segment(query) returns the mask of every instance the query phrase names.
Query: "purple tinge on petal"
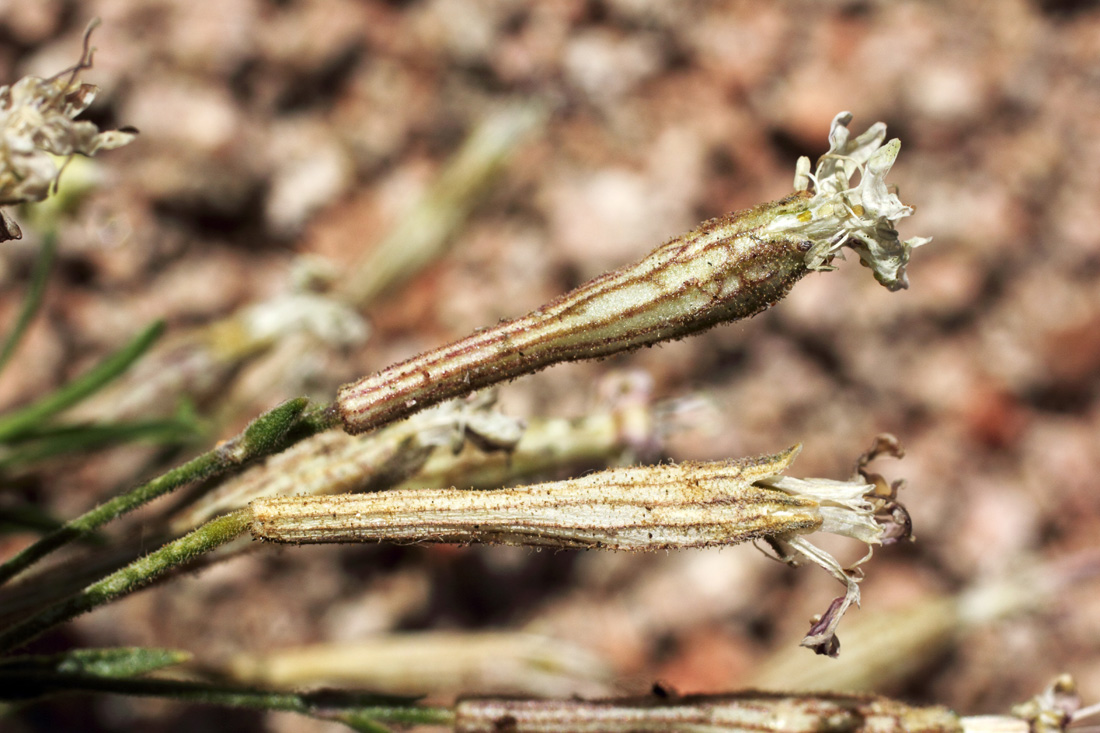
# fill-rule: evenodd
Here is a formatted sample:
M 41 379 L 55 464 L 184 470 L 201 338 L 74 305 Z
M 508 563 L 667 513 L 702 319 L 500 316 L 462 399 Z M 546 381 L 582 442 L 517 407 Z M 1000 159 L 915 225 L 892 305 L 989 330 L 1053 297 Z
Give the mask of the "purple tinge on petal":
M 839 655 L 840 643 L 835 633 L 835 629 L 847 604 L 847 595 L 835 598 L 822 616 L 811 624 L 810 630 L 801 644 L 811 649 L 818 654 L 835 658 Z

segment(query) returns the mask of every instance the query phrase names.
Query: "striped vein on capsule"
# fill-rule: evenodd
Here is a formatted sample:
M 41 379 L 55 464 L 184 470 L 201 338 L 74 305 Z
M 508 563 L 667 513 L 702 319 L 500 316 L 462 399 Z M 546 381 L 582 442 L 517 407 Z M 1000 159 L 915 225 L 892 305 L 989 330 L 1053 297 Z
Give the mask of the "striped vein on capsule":
M 929 240 L 921 238 L 900 241 L 894 224 L 914 211 L 889 190 L 884 180 L 901 148 L 896 139 L 884 144 L 885 124 L 877 123 L 855 138 L 848 136 L 849 112 L 835 117 L 830 130 L 830 147 L 812 174 L 808 159 L 800 159 L 795 176 L 796 192 L 784 199 L 712 219 L 658 247 L 642 260 L 598 277 L 526 315 L 488 328 L 341 387 L 335 405 L 346 432 L 368 431 L 442 401 L 558 363 L 604 356 L 692 334 L 724 322 L 751 317 L 781 300 L 801 277 L 814 270 L 828 270 L 844 246 L 857 253 L 879 282 L 893 291 L 907 286 L 906 268 L 911 250 Z
M 858 475 L 850 481 L 790 478 L 782 475 L 802 447 L 798 445 L 777 454 L 729 461 L 615 468 L 571 480 L 489 491 L 446 489 L 410 489 L 363 495 L 281 497 L 256 499 L 249 504 L 253 538 L 286 543 L 386 542 L 403 543 L 481 543 L 621 550 L 677 549 L 737 544 L 762 539 L 768 540 L 788 563 L 799 556 L 820 565 L 847 588 L 813 624 L 802 644 L 834 657 L 838 651 L 835 629 L 850 604 L 858 604 L 860 574 L 844 568 L 833 556 L 810 543 L 804 536 L 819 531 L 853 538 L 872 546 L 884 542 L 884 526 L 876 513 L 884 507 L 873 484 Z
M 848 733 L 963 733 L 963 720 L 944 707 L 914 707 L 882 697 L 847 695 L 791 695 L 749 692 L 739 694 L 678 696 L 599 700 L 513 700 L 498 698 L 471 698 L 456 703 L 454 730 L 459 733 L 676 733 L 819 733 L 823 731 L 844 731 Z
M 793 213 L 803 207 L 810 194 L 798 193 L 782 201 L 711 220 L 661 246 L 640 262 L 598 277 L 522 317 L 479 330 L 461 340 L 423 354 L 340 388 L 336 404 L 346 431 L 355 433 L 369 430 L 446 399 L 539 370 L 549 364 L 604 356 L 691 334 L 722 322 L 749 317 L 779 301 L 809 270 L 804 261 L 812 243 L 807 239 L 762 232 L 776 210 Z
M 251 502 L 255 538 L 292 543 L 316 543 L 381 541 L 411 543 L 434 542 L 483 543 L 580 548 L 593 547 L 622 550 L 650 550 L 734 544 L 773 535 L 784 535 L 816 531 L 824 523 L 818 502 L 811 497 L 790 493 L 758 484 L 784 471 L 801 447 L 797 446 L 775 455 L 731 461 L 674 464 L 610 469 L 570 480 L 488 491 L 449 489 L 411 489 L 368 494 L 260 499 Z

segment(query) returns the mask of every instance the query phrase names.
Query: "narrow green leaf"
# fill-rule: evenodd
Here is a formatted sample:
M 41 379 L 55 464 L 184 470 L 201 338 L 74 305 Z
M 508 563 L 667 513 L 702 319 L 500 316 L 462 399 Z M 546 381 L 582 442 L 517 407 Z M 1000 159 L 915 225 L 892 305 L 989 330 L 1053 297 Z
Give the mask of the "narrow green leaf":
M 30 286 L 21 310 L 12 329 L 0 350 L 0 371 L 1 373 L 15 352 L 26 330 L 41 306 L 51 267 L 56 254 L 57 244 L 56 232 L 48 232 L 44 236 L 39 248 L 38 255 L 32 272 Z
M 164 331 L 164 321 L 156 321 L 129 343 L 84 374 L 36 402 L 0 420 L 0 443 L 11 441 L 24 432 L 37 426 L 48 418 L 74 405 L 95 392 L 120 375 L 145 353 Z
M 386 722 L 402 725 L 431 724 L 449 724 L 453 722 L 453 713 L 447 708 L 420 707 L 414 698 L 383 696 L 337 690 L 324 690 L 306 693 L 282 692 L 179 680 L 118 678 L 81 674 L 68 674 L 45 671 L 26 671 L 15 674 L 0 666 L 0 700 L 26 700 L 53 694 L 91 692 L 172 699 L 183 702 L 298 713 L 321 719 L 339 721 L 356 730 L 374 733 L 387 733 Z
M 19 656 L 0 660 L 0 672 L 9 674 L 53 672 L 70 675 L 88 675 L 100 677 L 121 678 L 139 676 L 152 671 L 176 665 L 191 660 L 191 654 L 184 651 L 167 649 L 131 647 L 96 649 L 78 649 L 55 655 L 41 656 Z
M 0 469 L 34 462 L 60 455 L 69 455 L 114 445 L 133 442 L 141 442 L 157 444 L 177 444 L 194 440 L 202 435 L 201 426 L 194 422 L 172 418 L 165 420 L 158 420 L 97 424 L 50 426 L 26 432 L 13 441 L 13 447 L 6 451 L 0 450 Z

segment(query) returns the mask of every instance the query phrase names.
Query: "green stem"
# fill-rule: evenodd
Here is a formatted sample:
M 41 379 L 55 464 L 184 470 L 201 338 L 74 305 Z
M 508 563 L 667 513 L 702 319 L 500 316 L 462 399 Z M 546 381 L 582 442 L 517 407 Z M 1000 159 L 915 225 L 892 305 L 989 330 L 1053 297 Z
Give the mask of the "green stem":
M 323 428 L 323 423 L 313 410 L 305 420 L 302 414 L 308 404 L 307 398 L 297 398 L 287 401 L 258 417 L 237 437 L 146 483 L 106 502 L 75 519 L 25 549 L 0 566 L 0 583 L 5 582 L 55 550 L 112 520 L 183 485 L 221 473 L 252 460 L 281 450 L 292 442 Z
M 0 443 L 9 441 L 20 433 L 78 402 L 93 393 L 118 376 L 136 361 L 155 341 L 164 331 L 164 321 L 157 321 L 146 329 L 128 344 L 89 371 L 36 402 L 0 420 Z
M 184 485 L 213 475 L 221 463 L 216 450 L 204 454 L 124 494 L 106 502 L 75 519 L 26 548 L 0 566 L 0 583 L 5 582 L 52 552 L 129 511 L 149 501 Z
M 49 273 L 57 250 L 57 240 L 56 233 L 50 232 L 43 237 L 34 267 L 28 292 L 12 332 L 8 336 L 0 352 L 0 373 L 4 369 L 21 341 L 26 330 L 41 306 Z
M 340 720 L 354 725 L 354 721 L 416 725 L 450 725 L 454 719 L 453 711 L 440 707 L 420 707 L 405 699 L 327 690 L 315 693 L 290 693 L 231 687 L 181 680 L 116 678 L 74 674 L 34 674 L 25 672 L 15 675 L 0 674 L 0 697 L 11 699 L 24 699 L 57 692 L 94 692 L 165 698 L 181 701 L 255 709 L 294 712 L 321 718 Z
M 139 647 L 107 647 L 109 648 L 75 649 L 51 655 L 17 656 L 0 659 L 0 675 L 14 676 L 29 673 L 45 675 L 59 674 L 119 678 L 135 677 L 190 661 L 193 656 L 188 652 L 171 649 Z
M 214 519 L 186 535 L 137 560 L 70 597 L 0 632 L 0 652 L 21 646 L 54 626 L 124 595 L 136 591 L 167 571 L 232 540 L 248 530 L 250 524 L 251 514 L 246 508 Z

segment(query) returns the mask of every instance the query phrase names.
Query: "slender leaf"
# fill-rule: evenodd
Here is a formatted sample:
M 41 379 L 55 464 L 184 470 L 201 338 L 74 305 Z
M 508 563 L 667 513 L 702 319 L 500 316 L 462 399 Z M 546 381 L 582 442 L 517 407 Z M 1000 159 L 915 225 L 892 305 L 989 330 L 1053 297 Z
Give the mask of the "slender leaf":
M 0 373 L 4 369 L 19 345 L 26 330 L 41 306 L 51 267 L 56 254 L 57 244 L 56 233 L 50 232 L 44 235 L 32 273 L 29 289 L 12 331 L 8 335 L 0 351 Z
M 39 425 L 48 418 L 74 405 L 95 392 L 120 375 L 145 353 L 164 331 L 164 323 L 157 320 L 123 348 L 108 357 L 89 371 L 36 402 L 0 420 L 0 443 L 8 442 Z
M 178 444 L 200 437 L 202 433 L 201 427 L 193 421 L 172 418 L 165 420 L 158 420 L 79 425 L 50 426 L 45 429 L 24 433 L 8 451 L 0 451 L 0 469 L 42 460 L 59 455 L 69 455 L 118 444 L 137 442 L 160 444 Z
M 324 420 L 327 410 L 319 418 L 316 411 L 302 415 L 309 402 L 306 398 L 295 398 L 284 402 L 253 420 L 238 436 L 142 485 L 109 500 L 35 543 L 0 565 L 0 583 L 5 582 L 55 550 L 114 519 L 181 486 L 212 476 L 284 448 L 290 443 L 316 431 L 331 427 Z
M 135 647 L 95 649 L 78 649 L 55 655 L 37 656 L 20 656 L 0 659 L 0 674 L 15 675 L 29 673 L 57 673 L 65 675 L 89 675 L 98 677 L 119 678 L 139 676 L 155 670 L 176 665 L 191 660 L 190 653 L 177 650 Z
M 306 693 L 282 692 L 179 680 L 157 679 L 136 679 L 43 671 L 10 672 L 0 666 L 0 700 L 17 701 L 64 693 L 91 692 L 172 699 L 184 702 L 297 713 L 321 719 L 340 721 L 357 730 L 378 733 L 387 730 L 385 723 L 408 725 L 451 724 L 454 715 L 449 709 L 418 706 L 414 698 L 394 697 L 335 690 L 324 690 Z

